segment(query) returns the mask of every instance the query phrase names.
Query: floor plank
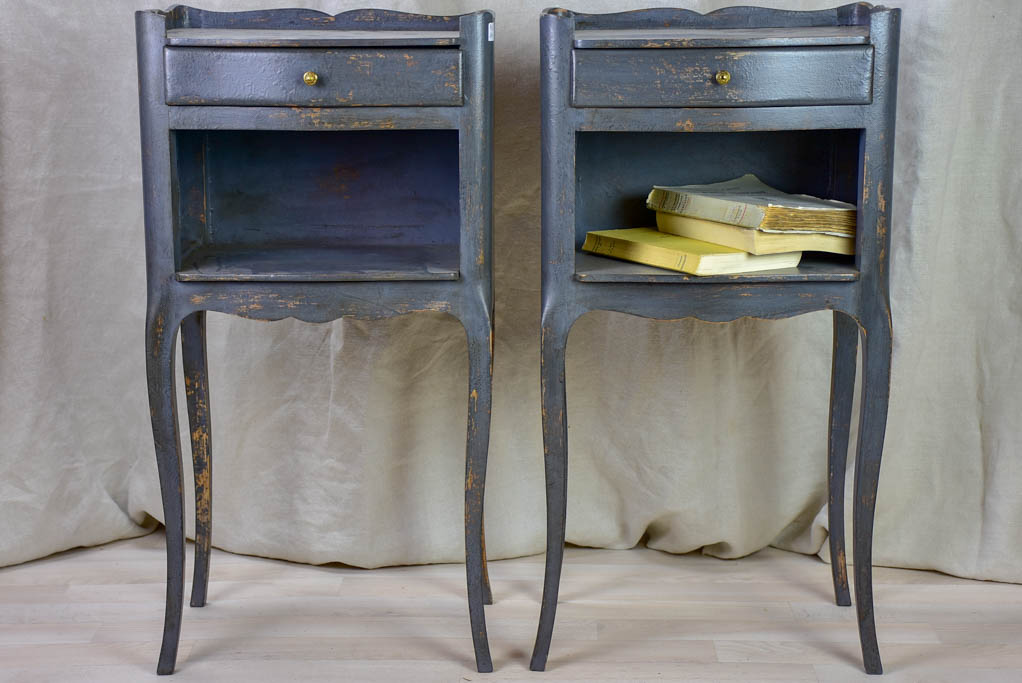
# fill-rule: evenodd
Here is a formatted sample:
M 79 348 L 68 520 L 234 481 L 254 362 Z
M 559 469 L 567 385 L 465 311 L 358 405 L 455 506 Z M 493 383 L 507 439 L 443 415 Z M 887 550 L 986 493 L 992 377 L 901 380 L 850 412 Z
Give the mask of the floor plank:
M 724 561 L 696 554 L 677 556 L 646 549 L 622 551 L 567 548 L 555 636 L 546 673 L 527 671 L 542 590 L 542 555 L 489 564 L 496 603 L 486 610 L 495 672 L 485 675 L 474 672 L 462 564 L 364 570 L 340 565 L 310 566 L 214 551 L 208 605 L 200 610 L 186 607 L 175 682 L 206 681 L 497 681 L 878 681 L 862 673 L 854 610 L 833 605 L 828 567 L 817 558 L 768 549 L 742 560 Z M 75 551 L 0 570 L 0 683 L 148 681 L 154 674 L 162 625 L 165 567 L 162 535 L 158 534 Z M 1022 586 L 965 580 L 930 572 L 879 568 L 874 571 L 878 630 L 887 681 L 1022 681 Z

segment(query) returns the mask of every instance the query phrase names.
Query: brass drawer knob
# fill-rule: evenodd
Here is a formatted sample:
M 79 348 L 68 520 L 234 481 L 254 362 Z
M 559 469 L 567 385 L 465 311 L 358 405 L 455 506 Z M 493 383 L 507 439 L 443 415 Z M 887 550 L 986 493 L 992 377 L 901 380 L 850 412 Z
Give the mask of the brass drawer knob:
M 308 86 L 314 86 L 318 83 L 319 77 L 317 73 L 313 71 L 306 71 L 303 75 L 303 82 Z
M 717 83 L 721 85 L 725 85 L 729 83 L 731 79 L 731 75 L 729 71 L 725 70 L 719 70 L 715 75 L 715 79 Z

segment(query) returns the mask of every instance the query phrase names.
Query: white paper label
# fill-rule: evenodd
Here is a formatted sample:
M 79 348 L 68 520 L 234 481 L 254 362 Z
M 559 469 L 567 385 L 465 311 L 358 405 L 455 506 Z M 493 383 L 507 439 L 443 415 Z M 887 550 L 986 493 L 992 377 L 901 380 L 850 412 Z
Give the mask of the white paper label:
M 494 39 L 494 23 L 489 21 L 488 26 L 488 41 L 493 43 Z

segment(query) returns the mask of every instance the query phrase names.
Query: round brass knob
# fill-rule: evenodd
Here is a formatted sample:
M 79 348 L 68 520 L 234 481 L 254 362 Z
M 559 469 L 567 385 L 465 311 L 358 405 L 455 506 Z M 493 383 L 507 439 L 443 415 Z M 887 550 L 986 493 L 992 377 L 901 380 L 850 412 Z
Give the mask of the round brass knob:
M 729 71 L 725 70 L 719 70 L 715 75 L 715 79 L 717 83 L 721 85 L 725 85 L 729 83 L 731 79 L 731 75 Z
M 314 86 L 318 83 L 319 77 L 317 73 L 313 71 L 308 71 L 303 74 L 303 82 L 308 86 Z

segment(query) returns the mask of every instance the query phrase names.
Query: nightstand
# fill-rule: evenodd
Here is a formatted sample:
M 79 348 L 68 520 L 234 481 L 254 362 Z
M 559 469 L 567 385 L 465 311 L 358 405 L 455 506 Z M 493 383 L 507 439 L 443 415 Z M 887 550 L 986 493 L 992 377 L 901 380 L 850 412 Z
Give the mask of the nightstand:
M 136 13 L 138 49 L 148 289 L 146 335 L 147 377 L 167 536 L 168 574 L 165 626 L 158 673 L 173 672 L 180 631 L 185 567 L 181 453 L 174 385 L 175 340 L 180 326 L 196 486 L 196 560 L 191 605 L 205 605 L 211 528 L 209 399 L 205 347 L 205 311 L 215 311 L 265 320 L 287 317 L 321 323 L 343 317 L 378 319 L 419 311 L 442 311 L 459 318 L 467 332 L 469 359 L 465 524 L 468 601 L 477 668 L 492 671 L 482 604 L 490 601 L 483 540 L 483 501 L 491 402 L 492 332 L 491 232 L 493 16 L 484 11 L 458 16 L 426 16 L 379 10 L 355 10 L 332 16 L 304 9 L 221 13 L 181 7 Z
M 843 510 L 845 466 L 859 333 L 863 339 L 862 407 L 855 467 L 854 540 L 856 603 L 865 670 L 881 673 L 872 606 L 871 553 L 873 517 L 887 414 L 892 338 L 888 285 L 893 151 L 900 11 L 861 3 L 828 10 L 801 12 L 735 6 L 704 15 L 680 9 L 652 9 L 601 15 L 547 9 L 541 20 L 542 78 L 542 398 L 547 500 L 547 551 L 543 603 L 531 669 L 545 669 L 554 621 L 563 553 L 567 488 L 567 415 L 564 365 L 567 336 L 576 318 L 592 310 L 610 310 L 656 319 L 694 318 L 721 323 L 743 317 L 780 318 L 821 310 L 834 311 L 834 334 L 829 453 L 830 544 L 836 601 L 850 605 L 845 563 Z M 781 190 L 844 200 L 858 206 L 856 256 L 836 257 L 807 254 L 796 269 L 699 278 L 579 252 L 587 231 L 649 226 L 654 220 L 643 202 L 651 186 L 713 183 L 748 173 Z M 713 454 L 679 453 L 679 457 L 709 457 Z

